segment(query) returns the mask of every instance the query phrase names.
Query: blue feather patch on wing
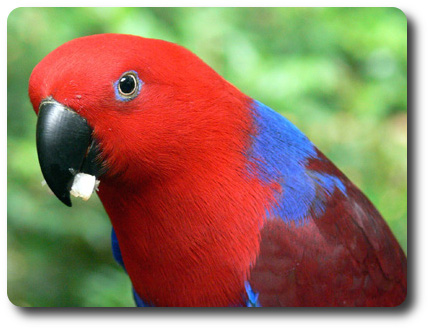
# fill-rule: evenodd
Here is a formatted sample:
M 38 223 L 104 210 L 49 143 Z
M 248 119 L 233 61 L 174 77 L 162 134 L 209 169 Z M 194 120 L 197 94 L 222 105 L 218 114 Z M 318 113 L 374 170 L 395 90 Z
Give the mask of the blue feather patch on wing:
M 254 101 L 252 108 L 255 128 L 252 144 L 247 156 L 250 161 L 249 171 L 256 173 L 263 182 L 280 184 L 281 192 L 276 197 L 277 203 L 268 213 L 269 217 L 279 217 L 286 221 L 292 220 L 298 225 L 303 224 L 312 212 L 319 217 L 325 210 L 326 196 L 332 195 L 336 187 L 346 195 L 346 188 L 338 178 L 332 175 L 315 171 L 311 171 L 306 168 L 309 160 L 313 158 L 318 158 L 318 153 L 312 142 L 297 128 L 287 119 L 260 102 Z
M 340 180 L 340 179 L 332 175 L 327 174 L 314 171 L 313 170 L 312 176 L 317 180 L 321 187 L 323 187 L 326 191 L 330 195 L 334 193 L 335 188 L 338 188 L 345 196 L 346 194 L 346 189 L 344 185 Z
M 250 283 L 247 281 L 244 282 L 246 292 L 247 294 L 246 307 L 262 307 L 258 299 L 259 294 L 254 292 L 251 287 Z

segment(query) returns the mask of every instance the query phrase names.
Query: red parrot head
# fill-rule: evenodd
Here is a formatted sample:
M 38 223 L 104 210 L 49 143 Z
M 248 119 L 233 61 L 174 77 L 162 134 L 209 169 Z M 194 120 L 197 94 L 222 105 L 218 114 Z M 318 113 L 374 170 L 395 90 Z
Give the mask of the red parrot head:
M 173 43 L 129 35 L 103 34 L 79 38 L 68 42 L 48 54 L 33 70 L 29 84 L 29 94 L 34 109 L 38 114 L 37 135 L 38 155 L 44 177 L 51 189 L 61 201 L 70 206 L 69 192 L 75 174 L 81 172 L 127 182 L 136 182 L 155 175 L 159 178 L 182 170 L 190 165 L 200 163 L 196 159 L 210 159 L 208 153 L 214 153 L 222 141 L 218 136 L 229 133 L 233 126 L 246 125 L 246 121 L 236 116 L 247 98 L 191 52 Z

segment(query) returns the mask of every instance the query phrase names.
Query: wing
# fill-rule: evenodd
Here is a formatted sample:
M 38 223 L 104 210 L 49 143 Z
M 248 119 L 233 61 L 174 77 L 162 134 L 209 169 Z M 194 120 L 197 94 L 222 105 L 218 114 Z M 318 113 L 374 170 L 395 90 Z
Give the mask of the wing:
M 282 211 L 267 221 L 261 231 L 261 243 L 259 256 L 250 274 L 249 282 L 254 292 L 258 293 L 259 303 L 263 306 L 395 306 L 402 303 L 406 296 L 406 257 L 384 220 L 367 198 L 323 155 L 318 151 L 317 156 L 309 160 L 306 170 L 313 181 L 316 193 L 307 217 L 302 221 L 293 221 L 281 217 Z M 337 185 L 327 186 L 327 182 L 321 182 L 321 176 L 336 178 Z

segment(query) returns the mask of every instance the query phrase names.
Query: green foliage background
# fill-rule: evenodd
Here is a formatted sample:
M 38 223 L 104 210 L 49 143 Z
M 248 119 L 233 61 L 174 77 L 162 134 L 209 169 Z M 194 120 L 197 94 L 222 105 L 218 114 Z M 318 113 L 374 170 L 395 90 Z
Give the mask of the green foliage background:
M 36 119 L 27 96 L 27 83 L 33 67 L 48 53 L 70 39 L 92 34 L 110 32 L 134 34 L 171 41 L 182 45 L 193 51 L 223 76 L 246 93 L 285 115 L 297 126 L 355 183 L 361 188 L 381 212 L 406 251 L 407 223 L 407 20 L 400 10 L 391 8 L 99 8 L 20 8 L 13 11 L 8 18 L 8 72 L 7 76 L 8 174 L 8 296 L 13 303 L 20 306 L 133 306 L 129 280 L 112 258 L 110 248 L 110 223 L 97 197 L 93 197 L 87 203 L 74 199 L 74 208 L 66 208 L 41 185 L 43 178 L 39 168 L 35 145 L 35 129 Z

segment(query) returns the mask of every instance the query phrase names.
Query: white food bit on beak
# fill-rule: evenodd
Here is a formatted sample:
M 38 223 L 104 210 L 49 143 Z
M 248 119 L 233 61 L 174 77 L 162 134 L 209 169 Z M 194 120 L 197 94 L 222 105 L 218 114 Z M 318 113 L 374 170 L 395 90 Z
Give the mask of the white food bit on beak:
M 97 189 L 99 184 L 99 180 L 96 180 L 96 177 L 85 173 L 77 173 L 74 178 L 74 180 L 70 192 L 72 196 L 79 197 L 86 201 L 90 198 L 93 192 Z

